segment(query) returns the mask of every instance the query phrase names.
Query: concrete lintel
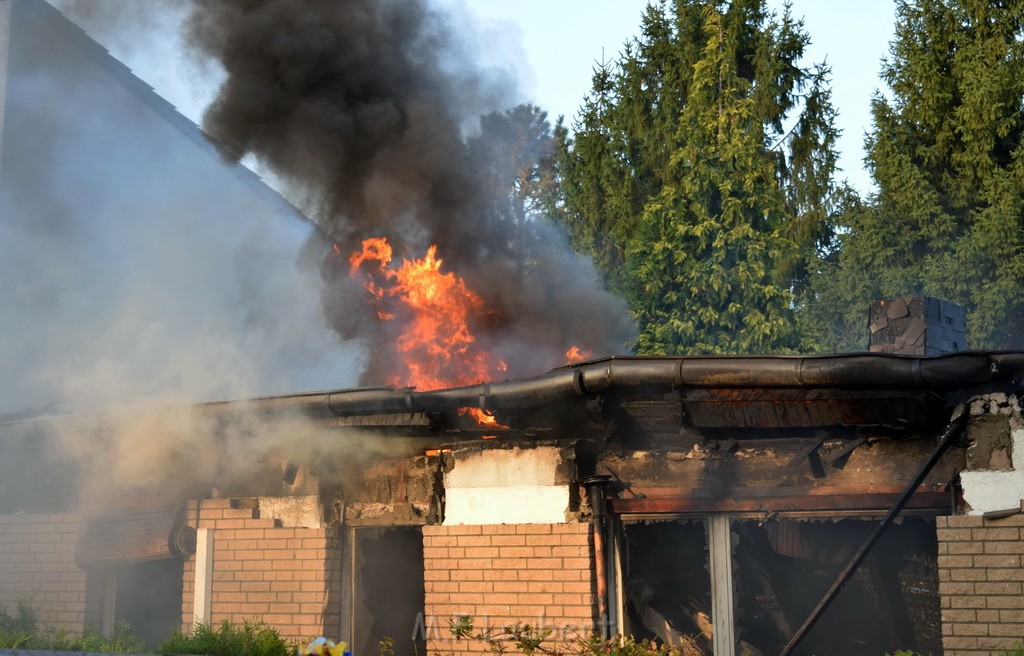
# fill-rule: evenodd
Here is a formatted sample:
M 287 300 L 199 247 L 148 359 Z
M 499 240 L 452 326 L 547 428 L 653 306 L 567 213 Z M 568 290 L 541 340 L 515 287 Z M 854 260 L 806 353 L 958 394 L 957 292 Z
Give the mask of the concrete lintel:
M 565 523 L 569 504 L 569 490 L 567 486 L 534 486 L 522 485 L 503 487 L 458 488 L 446 490 L 444 525 L 532 524 L 543 523 Z
M 523 486 L 547 486 L 567 483 L 565 461 L 562 448 L 551 446 L 537 446 L 525 448 L 492 448 L 454 453 L 454 466 L 445 475 L 445 489 Z

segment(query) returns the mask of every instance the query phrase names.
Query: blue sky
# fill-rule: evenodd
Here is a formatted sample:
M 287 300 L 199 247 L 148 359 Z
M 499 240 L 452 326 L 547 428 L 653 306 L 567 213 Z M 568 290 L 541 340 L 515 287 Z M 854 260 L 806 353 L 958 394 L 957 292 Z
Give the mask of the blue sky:
M 560 114 L 572 119 L 589 87 L 592 68 L 603 57 L 613 62 L 626 41 L 637 34 L 646 0 L 435 0 L 442 6 L 474 14 L 485 29 L 486 55 L 515 68 L 527 96 L 547 111 L 552 120 Z M 870 97 L 881 86 L 878 74 L 892 34 L 895 2 L 886 0 L 792 0 L 792 13 L 803 18 L 812 41 L 806 55 L 810 63 L 825 61 L 832 67 L 834 103 L 839 110 L 839 127 L 844 131 L 840 142 L 842 175 L 863 193 L 870 190 L 872 181 L 862 165 L 864 133 L 870 128 Z M 770 3 L 780 10 L 783 3 L 775 0 Z
M 431 0 L 452 15 L 457 28 L 472 42 L 469 51 L 485 64 L 512 71 L 519 81 L 523 101 L 533 101 L 547 111 L 552 120 L 563 114 L 570 123 L 589 88 L 593 66 L 602 59 L 614 61 L 626 41 L 637 34 L 646 0 Z M 792 0 L 792 12 L 803 19 L 812 41 L 806 55 L 809 63 L 825 61 L 832 67 L 834 103 L 839 111 L 841 174 L 863 193 L 871 190 L 871 181 L 862 164 L 864 134 L 870 127 L 870 97 L 880 86 L 878 74 L 892 34 L 894 0 Z M 186 114 L 198 122 L 219 78 L 218 72 L 183 55 L 182 42 L 175 36 L 182 13 L 164 15 L 144 14 L 149 28 L 143 39 L 101 27 L 82 26 Z M 60 7 L 73 0 L 49 0 Z M 782 0 L 768 0 L 775 7 L 781 10 Z M 100 4 L 122 2 L 118 0 L 99 0 Z

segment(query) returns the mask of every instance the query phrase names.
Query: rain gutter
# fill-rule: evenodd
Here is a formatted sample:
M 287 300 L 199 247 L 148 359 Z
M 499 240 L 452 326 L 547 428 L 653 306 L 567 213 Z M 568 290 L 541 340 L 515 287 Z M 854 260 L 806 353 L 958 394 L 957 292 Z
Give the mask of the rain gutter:
M 615 389 L 623 391 L 652 388 L 668 391 L 681 388 L 843 388 L 947 390 L 1001 383 L 1019 385 L 1024 378 L 1024 352 L 975 353 L 970 352 L 944 356 L 911 357 L 871 354 L 808 357 L 760 356 L 646 358 L 636 357 L 613 357 L 559 368 L 536 377 L 418 393 L 412 389 L 374 388 L 322 393 L 327 407 L 335 415 L 352 415 L 397 412 L 435 412 L 464 407 L 478 407 L 492 412 L 523 409 L 571 400 Z
M 621 392 L 638 391 L 665 392 L 688 388 L 753 389 L 778 388 L 885 389 L 941 392 L 997 384 L 1019 387 L 1024 381 L 1024 351 L 1000 352 L 967 352 L 938 356 L 914 357 L 866 353 L 822 356 L 734 356 L 612 357 L 561 367 L 535 377 L 438 390 L 418 392 L 413 388 L 374 387 L 263 397 L 244 401 L 204 404 L 210 407 L 244 405 L 267 411 L 293 410 L 330 416 L 352 416 L 393 413 L 433 413 L 472 407 L 498 412 L 533 408 L 615 390 Z

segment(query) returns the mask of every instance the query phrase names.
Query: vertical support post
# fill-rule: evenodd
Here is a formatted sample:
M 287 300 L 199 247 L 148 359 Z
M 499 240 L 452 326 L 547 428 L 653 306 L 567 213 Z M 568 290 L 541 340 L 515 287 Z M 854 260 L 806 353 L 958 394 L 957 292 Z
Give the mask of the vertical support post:
M 116 596 L 117 582 L 115 569 L 111 567 L 103 569 L 103 601 L 100 630 L 102 635 L 107 636 L 111 636 L 114 630 L 116 617 Z
M 709 564 L 711 582 L 713 635 L 712 639 L 713 655 L 718 656 L 734 656 L 735 647 L 732 556 L 731 521 L 727 515 L 710 515 L 708 522 Z
M 212 586 L 214 553 L 213 546 L 214 529 L 206 528 L 197 528 L 195 562 L 195 580 L 193 602 L 194 623 L 209 623 L 212 615 Z
M 613 529 L 611 539 L 612 546 L 610 555 L 611 559 L 614 584 L 612 594 L 613 599 L 611 603 L 613 622 L 611 629 L 613 635 L 626 636 L 631 634 L 629 628 L 624 606 L 625 594 L 625 587 L 623 567 L 623 551 L 621 523 L 614 518 L 609 522 Z
M 598 619 L 600 626 L 600 634 L 603 639 L 611 638 L 611 623 L 609 599 L 608 552 L 606 544 L 606 514 L 605 491 L 612 476 L 606 475 L 593 475 L 581 481 L 587 491 L 592 513 L 593 557 L 594 555 L 598 608 Z

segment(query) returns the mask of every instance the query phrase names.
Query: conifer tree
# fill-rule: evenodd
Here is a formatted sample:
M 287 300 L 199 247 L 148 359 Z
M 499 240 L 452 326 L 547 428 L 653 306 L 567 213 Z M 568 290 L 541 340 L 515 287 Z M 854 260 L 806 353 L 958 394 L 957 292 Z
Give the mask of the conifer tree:
M 799 63 L 808 37 L 786 9 L 780 16 L 768 11 L 763 0 L 676 0 L 649 5 L 644 16 L 641 35 L 627 46 L 617 63 L 596 69 L 593 90 L 584 104 L 571 137 L 563 125 L 555 132 L 560 141 L 559 165 L 562 199 L 557 215 L 567 226 L 577 249 L 594 257 L 612 289 L 625 295 L 640 325 L 638 353 L 707 353 L 784 351 L 801 347 L 793 305 L 817 259 L 834 240 L 830 226 L 835 131 L 825 68 L 803 69 Z
M 881 74 L 890 92 L 873 100 L 873 130 L 867 141 L 867 161 L 877 185 L 877 194 L 848 210 L 839 265 L 816 282 L 818 318 L 839 317 L 827 339 L 834 349 L 863 348 L 866 339 L 865 310 L 870 299 L 922 293 L 960 302 L 968 307 L 969 345 L 974 348 L 1021 348 L 1024 344 L 1024 107 L 1024 3 L 977 0 L 905 0 L 898 3 L 895 36 Z

